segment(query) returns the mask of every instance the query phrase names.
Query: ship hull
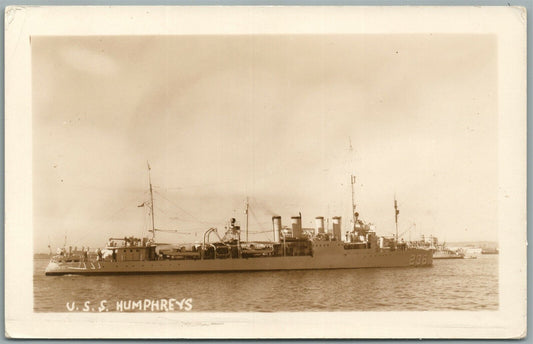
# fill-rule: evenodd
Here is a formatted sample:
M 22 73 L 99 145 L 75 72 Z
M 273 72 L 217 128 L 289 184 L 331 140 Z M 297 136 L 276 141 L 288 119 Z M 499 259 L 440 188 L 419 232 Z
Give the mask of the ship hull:
M 131 261 L 112 262 L 108 261 L 66 264 L 50 263 L 45 272 L 47 276 L 72 274 L 77 275 L 108 275 L 131 274 L 162 274 L 200 272 L 228 272 L 294 270 L 337 269 L 375 268 L 431 266 L 433 257 L 431 250 L 414 249 L 391 251 L 361 250 L 332 250 L 324 249 L 311 256 L 294 256 L 216 259 L 195 260 L 191 259 L 175 260 Z

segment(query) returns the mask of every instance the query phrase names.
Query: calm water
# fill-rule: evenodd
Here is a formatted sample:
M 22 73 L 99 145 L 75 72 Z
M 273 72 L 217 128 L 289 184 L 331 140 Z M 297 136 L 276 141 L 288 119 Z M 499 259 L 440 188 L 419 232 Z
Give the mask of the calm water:
M 175 299 L 179 301 L 190 298 L 191 311 L 257 311 L 261 312 L 280 311 L 329 311 L 478 310 L 498 310 L 498 255 L 482 255 L 477 259 L 451 260 L 435 260 L 432 268 L 383 268 L 369 269 L 220 273 L 193 273 L 168 275 L 96 276 L 44 276 L 44 269 L 49 261 L 40 259 L 34 260 L 34 310 L 40 312 L 67 312 L 67 303 L 82 312 L 85 301 L 90 301 L 88 309 L 98 311 L 98 306 L 105 305 L 109 311 L 116 311 L 117 301 L 140 300 Z

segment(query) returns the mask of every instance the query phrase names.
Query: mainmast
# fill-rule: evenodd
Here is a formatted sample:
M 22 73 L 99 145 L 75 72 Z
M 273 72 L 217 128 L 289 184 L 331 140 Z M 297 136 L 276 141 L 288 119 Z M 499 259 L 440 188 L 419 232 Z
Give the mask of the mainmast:
M 249 220 L 248 213 L 249 207 L 248 198 L 247 196 L 245 206 L 246 222 L 246 242 L 248 242 L 248 224 Z
M 394 200 L 395 216 L 395 220 L 396 238 L 395 237 L 397 243 L 398 241 L 398 219 L 399 211 L 397 201 L 395 196 L 394 195 Z
M 149 163 L 147 161 L 148 171 L 149 181 L 150 193 L 151 201 L 150 205 L 151 211 L 152 231 L 152 239 L 155 239 L 155 228 L 154 211 L 153 192 L 151 180 L 150 170 L 151 170 Z
M 352 200 L 352 216 L 353 226 L 353 230 L 355 230 L 356 226 L 356 214 L 355 216 L 356 210 L 355 198 L 354 193 L 355 193 L 354 189 L 356 181 L 356 177 L 353 175 L 351 175 L 351 182 Z

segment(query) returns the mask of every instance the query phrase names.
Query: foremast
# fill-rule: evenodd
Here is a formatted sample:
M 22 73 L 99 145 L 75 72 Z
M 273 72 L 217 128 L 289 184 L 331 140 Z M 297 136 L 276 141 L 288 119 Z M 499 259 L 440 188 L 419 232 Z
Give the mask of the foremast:
M 154 210 L 153 191 L 153 189 L 151 181 L 151 173 L 150 175 L 151 168 L 149 164 L 149 162 L 147 162 L 148 172 L 149 182 L 150 196 L 151 200 L 150 205 L 151 218 L 152 228 L 151 233 L 152 231 L 152 239 L 155 243 L 155 227 Z

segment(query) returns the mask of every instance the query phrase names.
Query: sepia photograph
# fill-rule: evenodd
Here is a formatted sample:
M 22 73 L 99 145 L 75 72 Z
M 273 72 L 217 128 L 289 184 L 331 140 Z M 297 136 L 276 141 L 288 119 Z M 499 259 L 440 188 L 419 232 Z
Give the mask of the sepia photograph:
M 24 285 L 17 304 L 6 302 L 7 337 L 108 338 L 516 338 L 526 336 L 526 260 L 525 9 L 508 7 L 493 8 L 217 7 L 48 8 L 10 7 L 6 11 L 6 296 Z M 275 330 L 289 321 L 295 326 L 293 332 Z M 54 318 L 70 326 L 49 327 Z

